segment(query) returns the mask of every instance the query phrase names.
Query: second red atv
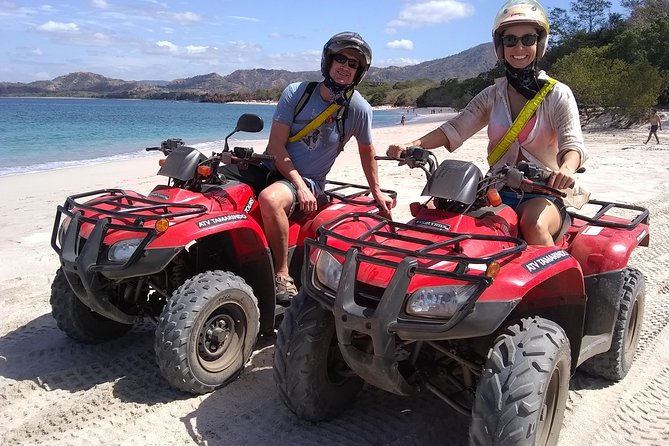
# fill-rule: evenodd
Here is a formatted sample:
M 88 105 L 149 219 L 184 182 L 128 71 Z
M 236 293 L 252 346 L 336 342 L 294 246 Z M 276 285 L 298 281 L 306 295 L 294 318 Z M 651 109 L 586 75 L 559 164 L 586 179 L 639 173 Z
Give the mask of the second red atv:
M 52 284 L 51 300 L 52 313 L 60 329 L 75 340 L 92 343 L 123 336 L 140 318 L 156 319 L 155 348 L 156 360 L 163 375 L 173 387 L 193 393 L 207 393 L 236 378 L 250 357 L 259 334 L 273 333 L 277 317 L 286 309 L 276 302 L 272 257 L 265 237 L 259 208 L 252 188 L 246 184 L 227 179 L 218 172 L 219 164 L 237 164 L 240 168 L 272 157 L 253 153 L 253 148 L 228 147 L 227 139 L 237 131 L 258 132 L 263 128 L 263 121 L 253 114 L 240 116 L 234 131 L 225 138 L 225 149 L 208 157 L 177 139 L 166 140 L 158 147 L 146 149 L 161 151 L 165 156 L 158 174 L 169 178 L 167 185 L 158 185 L 147 195 L 124 189 L 104 189 L 72 195 L 57 209 L 51 243 L 59 256 L 61 265 Z M 329 181 L 326 186 L 327 201 L 316 212 L 291 219 L 289 233 L 291 271 L 300 271 L 304 238 L 314 237 L 316 227 L 345 212 L 379 212 L 367 187 Z
M 627 263 L 633 250 L 649 242 L 648 211 L 642 207 L 592 200 L 586 206 L 590 214 L 566 213 L 564 230 L 553 247 L 528 245 L 518 237 L 518 218 L 514 210 L 498 201 L 493 190 L 505 187 L 522 193 L 537 192 L 559 196 L 563 193 L 541 183 L 547 173 L 528 163 L 507 167 L 497 174 L 484 176 L 471 162 L 448 160 L 438 166 L 432 152 L 413 147 L 404 161 L 427 172 L 429 179 L 422 195 L 432 197 L 428 204 L 413 206 L 413 219 L 404 225 L 376 215 L 356 213 L 341 215 L 319 228 L 315 240 L 307 240 L 301 291 L 291 305 L 278 331 L 273 373 L 283 402 L 302 419 L 317 421 L 334 417 L 351 403 L 365 382 L 395 394 L 409 396 L 423 390 L 432 392 L 458 412 L 471 417 L 470 444 L 491 445 L 556 444 L 562 423 L 571 374 L 578 368 L 611 380 L 621 380 L 630 369 L 638 342 L 644 311 L 644 275 Z

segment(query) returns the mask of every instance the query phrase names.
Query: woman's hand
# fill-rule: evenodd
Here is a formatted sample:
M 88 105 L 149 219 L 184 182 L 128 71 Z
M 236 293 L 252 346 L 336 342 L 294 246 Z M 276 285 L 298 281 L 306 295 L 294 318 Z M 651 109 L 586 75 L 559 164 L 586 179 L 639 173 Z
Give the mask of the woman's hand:
M 406 151 L 407 145 L 390 145 L 386 151 L 386 155 L 389 157 L 398 159 L 403 158 L 403 156 Z
M 575 183 L 575 171 L 568 167 L 563 165 L 558 171 L 552 173 L 547 183 L 548 186 L 558 189 L 565 189 L 573 187 Z
M 317 201 L 315 197 L 309 188 L 305 185 L 297 190 L 297 196 L 300 207 L 301 210 L 306 213 L 311 212 L 317 210 Z

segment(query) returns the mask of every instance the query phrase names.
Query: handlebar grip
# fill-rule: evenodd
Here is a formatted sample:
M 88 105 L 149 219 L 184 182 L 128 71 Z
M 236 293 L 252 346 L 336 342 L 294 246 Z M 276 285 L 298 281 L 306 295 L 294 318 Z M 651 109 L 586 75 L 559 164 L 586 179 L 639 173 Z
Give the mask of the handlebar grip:
M 146 147 L 145 150 L 148 151 L 159 151 L 162 149 L 159 147 Z
M 550 176 L 554 173 L 552 171 L 541 169 L 539 172 L 539 174 L 540 180 L 545 182 L 549 180 Z

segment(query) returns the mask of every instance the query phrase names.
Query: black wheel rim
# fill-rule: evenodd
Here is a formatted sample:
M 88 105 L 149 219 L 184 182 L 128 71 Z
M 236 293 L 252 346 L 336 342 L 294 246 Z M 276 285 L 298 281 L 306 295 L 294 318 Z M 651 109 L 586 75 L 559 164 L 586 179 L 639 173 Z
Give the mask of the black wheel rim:
M 214 310 L 209 316 L 198 332 L 197 347 L 198 359 L 201 365 L 207 372 L 216 373 L 223 371 L 239 360 L 242 351 L 247 329 L 247 323 L 246 314 L 240 306 L 234 303 L 225 303 Z

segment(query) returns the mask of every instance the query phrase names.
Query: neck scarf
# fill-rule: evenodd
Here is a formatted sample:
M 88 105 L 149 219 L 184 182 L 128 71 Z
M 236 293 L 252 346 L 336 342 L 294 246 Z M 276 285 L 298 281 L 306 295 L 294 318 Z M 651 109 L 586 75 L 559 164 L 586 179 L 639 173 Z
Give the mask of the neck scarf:
M 505 66 L 505 71 L 506 77 L 510 85 L 514 88 L 524 97 L 529 100 L 533 98 L 546 82 L 545 80 L 539 79 L 536 67 L 536 60 L 525 68 L 520 69 L 512 67 L 507 61 L 504 62 Z
M 323 83 L 329 90 L 332 103 L 336 103 L 343 106 L 347 105 L 348 103 L 346 96 L 349 90 L 353 90 L 353 85 L 342 85 L 335 82 L 328 75 L 323 82 Z

